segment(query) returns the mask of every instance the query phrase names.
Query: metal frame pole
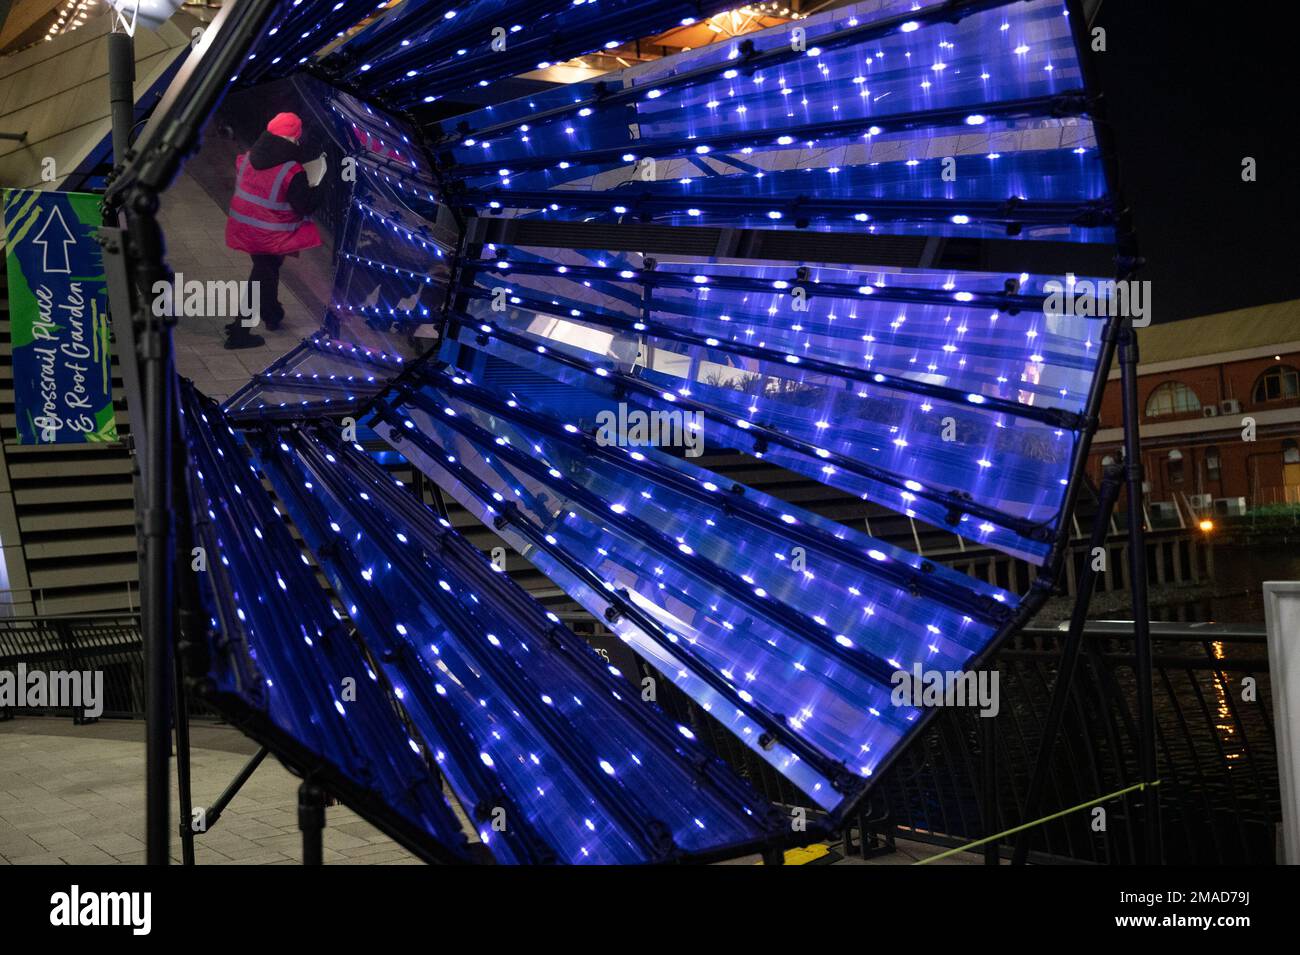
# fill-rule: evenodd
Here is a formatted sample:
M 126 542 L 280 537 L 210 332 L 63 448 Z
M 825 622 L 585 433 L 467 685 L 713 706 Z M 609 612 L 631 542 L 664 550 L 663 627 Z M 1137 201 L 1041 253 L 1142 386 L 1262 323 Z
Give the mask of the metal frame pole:
M 981 759 L 983 771 L 983 796 L 981 804 L 981 813 L 985 838 L 990 837 L 999 831 L 999 808 L 996 747 L 997 743 L 995 717 L 980 715 L 981 733 Z M 997 840 L 991 840 L 984 845 L 984 864 L 988 866 L 996 866 L 1000 864 L 1000 854 Z
M 1141 780 L 1148 785 L 1141 793 L 1141 819 L 1145 832 L 1143 864 L 1158 864 L 1162 859 L 1162 841 L 1159 798 L 1155 784 L 1157 780 L 1156 730 L 1153 702 L 1153 674 L 1147 586 L 1147 557 L 1143 511 L 1143 469 L 1140 444 L 1137 375 L 1139 356 L 1136 330 L 1128 318 L 1120 329 L 1120 355 L 1124 436 L 1124 464 L 1127 488 L 1127 509 L 1131 604 L 1134 622 L 1134 662 L 1138 696 L 1139 762 Z
M 323 865 L 323 831 L 325 826 L 326 804 L 325 791 L 311 780 L 305 780 L 300 786 L 298 792 L 298 811 L 299 827 L 302 833 L 303 857 L 303 865 Z
M 178 653 L 173 652 L 173 696 L 176 744 L 176 765 L 179 808 L 179 833 L 181 841 L 182 864 L 188 866 L 195 865 L 195 835 L 193 827 L 189 723 L 181 661 Z
M 1030 821 L 1038 814 L 1052 756 L 1064 718 L 1082 644 L 1084 626 L 1098 575 L 1090 559 L 1081 576 L 1049 708 L 1021 818 L 1022 823 Z M 1089 541 L 1089 556 L 1097 548 L 1103 546 L 1108 535 L 1110 518 L 1118 498 L 1122 475 L 1120 466 L 1106 467 L 1100 489 L 1098 510 L 1094 518 Z M 1024 864 L 1028 854 L 1030 832 L 1026 829 L 1017 836 L 1012 863 L 1016 865 Z
M 169 816 L 169 705 L 172 688 L 169 656 L 174 645 L 174 522 L 170 460 L 172 451 L 171 404 L 167 384 L 170 367 L 171 329 L 164 318 L 151 320 L 143 338 L 141 361 L 144 370 L 147 431 L 150 435 L 145 482 L 144 540 L 147 589 L 142 594 L 146 667 L 146 717 L 147 721 L 146 774 L 147 852 L 149 864 L 168 864 Z
M 134 97 L 135 63 L 133 39 L 129 34 L 115 29 L 107 37 L 108 47 L 109 89 L 113 159 L 114 166 L 119 167 L 124 164 L 129 148 L 129 138 L 134 119 Z
M 270 753 L 269 749 L 263 745 L 255 755 L 251 757 L 239 773 L 206 811 L 205 826 L 204 832 L 212 830 L 221 817 L 227 807 Z
M 136 340 L 146 443 L 143 455 L 138 454 L 143 502 L 139 523 L 144 555 L 141 585 L 141 607 L 145 668 L 146 762 L 146 857 L 149 865 L 167 865 L 170 860 L 170 794 L 171 716 L 173 685 L 172 656 L 176 643 L 176 532 L 173 465 L 176 428 L 172 359 L 172 329 L 174 316 L 154 316 L 147 294 L 156 279 L 169 277 L 161 264 L 161 238 L 155 218 L 159 199 L 151 189 L 134 190 L 126 199 L 129 244 L 134 258 L 135 309 L 133 313 L 141 331 Z

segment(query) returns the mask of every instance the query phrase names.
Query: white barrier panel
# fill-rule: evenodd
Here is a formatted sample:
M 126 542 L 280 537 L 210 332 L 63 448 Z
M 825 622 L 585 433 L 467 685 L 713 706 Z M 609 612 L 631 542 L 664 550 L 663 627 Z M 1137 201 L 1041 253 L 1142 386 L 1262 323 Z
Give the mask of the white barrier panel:
M 1264 595 L 1273 714 L 1276 734 L 1283 823 L 1282 863 L 1300 866 L 1300 581 L 1264 582 Z

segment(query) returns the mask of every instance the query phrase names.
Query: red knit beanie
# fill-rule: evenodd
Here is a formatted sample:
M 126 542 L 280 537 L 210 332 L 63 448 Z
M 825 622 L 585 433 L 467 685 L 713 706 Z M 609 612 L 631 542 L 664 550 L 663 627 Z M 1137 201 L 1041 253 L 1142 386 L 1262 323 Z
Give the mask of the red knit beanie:
M 271 119 L 266 128 L 269 133 L 286 138 L 297 139 L 302 133 L 302 122 L 298 115 L 291 112 L 281 112 Z

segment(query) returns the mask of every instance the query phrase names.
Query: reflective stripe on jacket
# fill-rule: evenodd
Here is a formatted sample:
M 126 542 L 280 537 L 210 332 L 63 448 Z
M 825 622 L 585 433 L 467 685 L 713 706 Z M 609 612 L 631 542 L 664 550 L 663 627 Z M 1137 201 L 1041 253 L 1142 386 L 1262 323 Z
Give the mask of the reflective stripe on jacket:
M 322 241 L 316 226 L 294 211 L 288 200 L 289 186 L 294 176 L 304 171 L 299 163 L 291 161 L 263 169 L 255 169 L 244 154 L 237 159 L 237 178 L 235 191 L 229 208 L 225 239 L 228 247 L 251 254 L 283 255 L 321 245 Z

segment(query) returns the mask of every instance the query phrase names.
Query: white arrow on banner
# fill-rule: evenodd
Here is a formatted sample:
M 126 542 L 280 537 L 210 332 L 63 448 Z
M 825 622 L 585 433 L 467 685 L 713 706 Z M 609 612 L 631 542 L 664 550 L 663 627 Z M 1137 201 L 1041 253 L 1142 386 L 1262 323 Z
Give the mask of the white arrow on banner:
M 68 245 L 76 245 L 77 239 L 68 227 L 59 206 L 53 206 L 47 219 L 33 243 L 42 246 L 43 254 L 43 270 L 48 273 L 71 273 L 68 249 Z M 62 268 L 51 267 L 49 249 L 50 242 L 58 245 L 62 259 Z M 63 234 L 61 238 L 57 235 L 49 240 L 45 238 L 47 232 L 57 223 L 57 230 Z

